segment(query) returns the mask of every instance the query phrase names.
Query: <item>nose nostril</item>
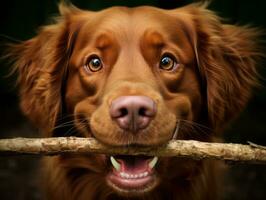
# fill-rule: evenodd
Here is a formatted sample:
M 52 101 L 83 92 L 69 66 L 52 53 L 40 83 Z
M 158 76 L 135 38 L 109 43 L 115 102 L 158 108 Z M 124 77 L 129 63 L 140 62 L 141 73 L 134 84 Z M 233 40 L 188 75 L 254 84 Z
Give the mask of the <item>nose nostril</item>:
M 119 111 L 120 112 L 119 117 L 123 117 L 128 115 L 128 109 L 126 108 L 120 108 Z
M 141 107 L 138 112 L 138 115 L 141 116 L 147 116 L 147 112 L 146 114 L 147 109 L 145 107 Z

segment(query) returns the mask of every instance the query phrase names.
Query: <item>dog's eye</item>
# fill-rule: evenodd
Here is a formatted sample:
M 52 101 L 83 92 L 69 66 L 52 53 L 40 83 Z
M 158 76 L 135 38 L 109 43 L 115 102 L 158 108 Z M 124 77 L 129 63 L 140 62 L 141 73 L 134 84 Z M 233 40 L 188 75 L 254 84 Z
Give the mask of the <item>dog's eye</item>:
M 175 59 L 174 59 L 170 56 L 166 55 L 162 57 L 160 61 L 160 68 L 164 70 L 170 71 L 174 70 L 177 66 L 178 64 Z
M 102 66 L 102 62 L 100 58 L 96 56 L 89 58 L 86 64 L 85 65 L 86 70 L 90 70 L 92 72 L 96 72 L 102 69 L 103 65 Z

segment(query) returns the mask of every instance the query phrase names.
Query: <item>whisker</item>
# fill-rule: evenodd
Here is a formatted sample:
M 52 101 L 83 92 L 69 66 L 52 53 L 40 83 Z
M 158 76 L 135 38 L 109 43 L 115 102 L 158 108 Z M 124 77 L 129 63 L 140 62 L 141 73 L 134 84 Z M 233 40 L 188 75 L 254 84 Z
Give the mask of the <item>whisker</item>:
M 76 114 L 75 113 L 71 114 L 64 114 L 64 116 L 59 117 L 58 120 L 61 121 L 71 118 L 75 118 L 76 117 L 84 115 L 82 114 L 84 113 L 80 113 Z
M 181 121 L 195 125 L 196 125 L 203 128 L 210 130 L 213 130 L 211 128 L 199 123 L 193 121 L 181 119 L 179 120 Z
M 192 121 L 180 119 L 182 120 L 179 120 L 183 122 L 181 128 L 181 129 L 185 131 L 184 132 L 191 137 L 194 136 L 208 136 L 212 129 L 206 126 Z
M 53 130 L 57 130 L 61 128 L 66 128 L 67 131 L 63 132 L 64 136 L 70 136 L 74 133 L 76 132 L 76 128 L 75 125 L 76 119 L 70 119 L 72 120 L 66 121 L 64 122 L 59 124 L 59 125 L 54 127 Z M 83 117 L 78 120 L 79 125 L 80 123 L 80 128 L 82 128 L 82 129 L 87 127 L 89 122 L 86 118 Z M 62 117 L 62 119 L 64 118 L 65 120 L 71 116 L 73 118 L 75 115 L 75 117 L 81 115 L 79 116 L 83 116 L 82 113 L 78 113 L 80 114 L 70 114 L 67 116 Z
M 75 130 L 76 132 L 76 128 L 77 127 L 73 126 L 69 129 L 68 130 L 65 134 L 64 132 L 64 136 L 71 136 L 74 132 Z
M 61 128 L 66 127 L 70 125 L 74 124 L 75 120 L 70 120 L 72 121 L 65 122 L 58 125 L 53 128 L 53 130 Z

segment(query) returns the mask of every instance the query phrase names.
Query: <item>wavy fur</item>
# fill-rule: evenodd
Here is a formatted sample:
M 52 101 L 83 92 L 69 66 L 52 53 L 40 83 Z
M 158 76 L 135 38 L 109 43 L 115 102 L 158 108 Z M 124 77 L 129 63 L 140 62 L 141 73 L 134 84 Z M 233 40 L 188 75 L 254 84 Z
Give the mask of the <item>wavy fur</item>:
M 253 28 L 230 25 L 224 25 L 219 17 L 202 6 L 194 4 L 175 10 L 168 11 L 147 7 L 134 9 L 134 14 L 144 13 L 151 18 L 155 16 L 162 16 L 151 22 L 170 29 L 161 38 L 165 37 L 169 33 L 187 34 L 181 40 L 190 44 L 192 51 L 190 61 L 182 74 L 191 78 L 186 78 L 175 81 L 176 77 L 166 74 L 163 78 L 153 77 L 148 70 L 138 74 L 138 80 L 131 76 L 136 71 L 127 72 L 128 81 L 135 80 L 134 84 L 124 83 L 120 85 L 124 73 L 123 69 L 117 72 L 114 68 L 107 81 L 103 78 L 97 78 L 103 82 L 111 84 L 96 86 L 84 80 L 84 76 L 77 80 L 75 75 L 76 71 L 73 67 L 79 42 L 86 43 L 85 36 L 90 39 L 94 37 L 93 33 L 102 28 L 101 23 L 112 26 L 117 18 L 109 17 L 103 18 L 116 13 L 123 24 L 124 14 L 133 12 L 126 8 L 113 8 L 96 13 L 81 10 L 71 5 L 60 4 L 61 17 L 52 25 L 43 26 L 34 38 L 16 45 L 10 45 L 9 57 L 15 60 L 15 68 L 18 73 L 18 83 L 20 90 L 20 103 L 22 111 L 42 132 L 44 137 L 53 136 L 54 128 L 59 129 L 59 136 L 66 130 L 71 135 L 76 135 L 86 137 L 93 135 L 98 139 L 109 144 L 120 144 L 123 139 L 127 141 L 133 138 L 148 145 L 153 145 L 165 142 L 170 139 L 170 134 L 162 131 L 167 129 L 171 130 L 171 119 L 183 119 L 182 123 L 186 125 L 181 127 L 178 139 L 196 139 L 206 141 L 215 141 L 217 134 L 221 132 L 229 122 L 237 116 L 246 105 L 251 95 L 252 88 L 257 85 L 258 72 L 256 66 L 256 61 L 261 54 L 257 46 L 257 39 L 259 31 Z M 161 160 L 159 171 L 161 175 L 160 184 L 153 190 L 139 197 L 124 196 L 107 185 L 105 177 L 109 169 L 107 158 L 103 155 L 62 155 L 43 159 L 43 184 L 47 194 L 47 199 L 160 199 L 187 200 L 214 200 L 218 192 L 219 172 L 219 163 L 207 161 L 192 161 L 170 158 Z M 105 101 L 121 94 L 133 94 L 134 91 L 158 99 L 160 113 L 156 119 L 158 123 L 152 124 L 147 135 L 139 138 L 118 136 L 119 132 L 109 119 Z M 172 27 L 162 25 L 179 20 L 183 33 Z M 97 131 L 97 123 L 103 120 L 102 130 L 106 129 L 106 134 L 103 138 Z M 141 61 L 144 67 L 149 61 L 148 53 L 144 62 L 142 57 L 129 64 Z M 90 124 L 85 120 L 76 122 L 89 111 Z M 187 108 L 190 114 L 179 116 L 180 109 L 184 112 L 183 108 Z M 148 46 L 142 47 L 138 50 L 144 54 L 148 52 Z M 167 121 L 161 127 L 157 126 L 162 119 Z M 102 109 L 98 119 L 96 113 L 98 108 Z M 153 42 L 161 39 L 155 34 Z M 82 106 L 78 102 L 88 99 Z M 115 66 L 121 61 L 117 58 Z M 114 35 L 103 43 L 113 39 Z M 118 81 L 109 81 L 119 77 Z M 139 79 L 143 80 L 141 84 L 137 83 Z M 127 29 L 125 25 L 120 31 Z M 67 117 L 72 120 L 66 122 Z M 87 34 L 86 30 L 92 30 Z M 74 113 L 80 109 L 80 113 Z M 96 26 L 95 30 L 90 28 Z M 144 42 L 139 45 L 147 44 Z

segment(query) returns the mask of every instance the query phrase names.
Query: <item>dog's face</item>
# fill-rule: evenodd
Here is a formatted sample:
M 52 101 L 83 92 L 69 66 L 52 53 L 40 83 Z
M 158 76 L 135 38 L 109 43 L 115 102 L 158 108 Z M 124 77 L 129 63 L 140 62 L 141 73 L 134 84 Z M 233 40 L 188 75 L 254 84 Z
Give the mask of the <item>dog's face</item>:
M 60 128 L 68 124 L 63 118 L 69 116 L 74 122 L 67 132 L 81 137 L 93 137 L 109 146 L 156 146 L 164 144 L 173 138 L 212 141 L 213 133 L 219 130 L 243 108 L 250 95 L 250 89 L 256 81 L 256 72 L 254 64 L 256 53 L 253 42 L 247 42 L 254 36 L 252 30 L 222 25 L 216 16 L 203 8 L 194 5 L 169 11 L 149 7 L 127 8 L 117 7 L 98 12 L 89 12 L 71 8 L 61 7 L 64 19 L 56 25 L 44 28 L 37 37 L 17 46 L 13 54 L 21 56 L 17 62 L 20 75 L 21 95 L 21 108 L 42 130 L 52 132 L 56 125 Z M 62 156 L 57 163 L 74 176 L 77 189 L 93 180 L 101 182 L 113 191 L 122 195 L 133 196 L 151 192 L 156 186 L 164 185 L 178 189 L 180 184 L 186 184 L 203 172 L 202 162 L 182 161 L 177 159 L 140 156 L 116 156 L 95 155 L 81 158 L 83 162 L 77 163 L 74 157 Z M 77 172 L 79 168 L 86 169 L 86 174 Z
M 75 117 L 75 125 L 83 137 L 94 137 L 101 142 L 113 146 L 121 146 L 140 145 L 148 146 L 164 144 L 172 138 L 180 120 L 194 121 L 201 107 L 202 98 L 200 94 L 200 86 L 196 69 L 195 56 L 189 37 L 183 27 L 184 22 L 178 21 L 175 16 L 171 16 L 168 12 L 146 7 L 133 10 L 122 8 L 114 8 L 92 15 L 88 13 L 88 20 L 80 28 L 69 64 L 69 76 L 67 82 L 65 101 L 69 113 L 73 113 Z M 118 157 L 112 157 L 112 164 L 107 175 L 108 185 L 125 192 L 142 192 L 153 188 L 158 183 L 159 175 L 154 168 L 158 158 L 131 156 Z
M 184 29 L 180 29 L 182 22 L 176 22 L 176 17 L 156 9 L 143 7 L 135 10 L 130 10 L 123 8 L 113 8 L 88 17 L 88 22 L 82 26 L 76 39 L 76 43 L 69 64 L 69 74 L 66 92 L 66 104 L 68 108 L 68 113 L 74 113 L 78 129 L 86 136 L 92 136 L 100 141 L 110 145 L 159 145 L 168 141 L 172 138 L 178 120 L 184 119 L 192 121 L 197 115 L 200 109 L 202 100 L 192 45 Z

